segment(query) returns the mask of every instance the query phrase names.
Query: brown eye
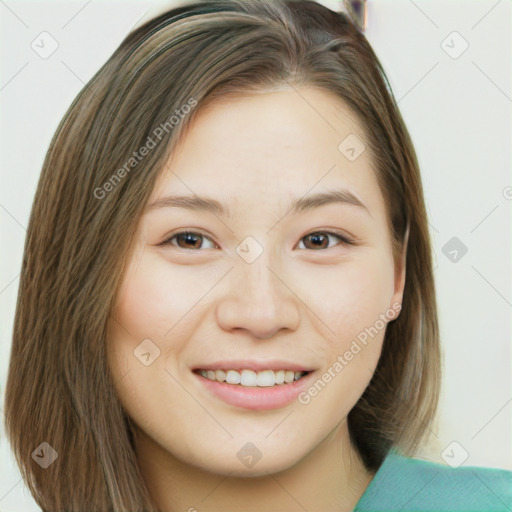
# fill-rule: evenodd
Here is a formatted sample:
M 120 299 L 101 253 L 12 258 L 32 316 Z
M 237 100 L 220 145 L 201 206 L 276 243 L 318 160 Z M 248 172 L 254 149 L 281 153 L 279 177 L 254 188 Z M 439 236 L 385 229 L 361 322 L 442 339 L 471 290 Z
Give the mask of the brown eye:
M 344 244 L 352 244 L 351 240 L 339 234 L 330 232 L 319 231 L 317 232 L 311 233 L 305 236 L 300 240 L 305 240 L 306 249 L 310 249 L 314 250 L 323 249 L 329 248 L 329 243 L 330 237 L 340 240 Z
M 200 233 L 186 231 L 174 234 L 161 243 L 162 246 L 169 245 L 174 245 L 180 248 L 185 249 L 201 249 L 203 244 L 204 240 L 212 240 L 208 237 Z M 177 243 L 171 242 L 175 239 Z M 211 246 L 214 246 L 213 242 Z
M 209 248 L 217 247 L 210 237 L 199 232 L 183 231 L 171 235 L 159 245 L 164 246 L 170 245 L 175 246 L 181 249 L 194 250 L 204 249 L 209 247 L 202 247 L 206 240 L 212 244 Z M 335 239 L 346 245 L 353 244 L 352 240 L 340 234 L 326 231 L 317 231 L 309 234 L 303 237 L 300 242 L 305 241 L 303 249 L 317 250 L 330 248 L 329 244 L 331 240 Z

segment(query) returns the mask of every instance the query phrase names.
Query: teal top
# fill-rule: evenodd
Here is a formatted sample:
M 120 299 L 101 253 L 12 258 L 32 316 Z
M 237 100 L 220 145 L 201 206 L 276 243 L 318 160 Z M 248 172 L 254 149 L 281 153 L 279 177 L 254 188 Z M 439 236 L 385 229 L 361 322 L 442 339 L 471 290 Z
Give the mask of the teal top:
M 462 466 L 456 468 L 423 460 L 404 457 L 392 450 L 387 456 L 352 512 L 389 512 L 393 511 L 412 512 L 442 511 L 451 512 L 459 511 L 470 512 L 512 512 L 512 471 L 493 468 Z

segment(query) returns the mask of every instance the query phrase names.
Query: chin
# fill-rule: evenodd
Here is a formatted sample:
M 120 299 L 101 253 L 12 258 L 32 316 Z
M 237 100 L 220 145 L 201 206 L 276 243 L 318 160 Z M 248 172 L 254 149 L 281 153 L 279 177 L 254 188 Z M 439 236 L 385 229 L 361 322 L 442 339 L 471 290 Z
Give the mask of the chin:
M 253 478 L 264 477 L 270 474 L 275 474 L 291 468 L 301 459 L 296 450 L 291 453 L 278 453 L 272 449 L 272 454 L 266 456 L 263 449 L 258 453 L 255 448 L 249 445 L 232 452 L 226 444 L 226 450 L 222 453 L 215 453 L 205 457 L 197 461 L 187 461 L 202 470 L 213 474 L 241 478 Z
M 227 463 L 220 462 L 216 464 L 213 462 L 207 466 L 201 464 L 201 469 L 217 475 L 228 476 L 235 478 L 254 478 L 265 477 L 271 474 L 276 474 L 291 468 L 295 464 L 287 464 L 280 461 L 266 461 L 260 460 L 252 467 L 245 467 L 238 461 Z

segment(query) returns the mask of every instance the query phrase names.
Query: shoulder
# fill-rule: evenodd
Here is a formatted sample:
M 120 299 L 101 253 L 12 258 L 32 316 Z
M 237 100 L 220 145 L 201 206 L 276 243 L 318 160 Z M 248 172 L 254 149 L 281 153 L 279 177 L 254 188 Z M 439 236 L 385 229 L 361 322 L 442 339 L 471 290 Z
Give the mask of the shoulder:
M 423 460 L 406 457 L 390 452 L 376 474 L 355 508 L 353 512 L 387 512 L 401 510 L 412 512 L 440 511 L 503 512 L 512 510 L 512 471 L 500 469 L 471 466 L 462 466 L 455 468 Z

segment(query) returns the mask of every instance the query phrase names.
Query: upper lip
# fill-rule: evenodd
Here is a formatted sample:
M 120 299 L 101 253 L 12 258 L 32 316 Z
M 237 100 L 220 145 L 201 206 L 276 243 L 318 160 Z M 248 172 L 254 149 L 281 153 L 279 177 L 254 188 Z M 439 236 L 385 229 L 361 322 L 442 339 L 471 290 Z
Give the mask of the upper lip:
M 296 372 L 305 372 L 312 371 L 313 368 L 300 364 L 284 360 L 258 360 L 229 360 L 219 361 L 212 363 L 205 363 L 202 365 L 197 365 L 193 370 L 236 370 L 240 371 L 245 369 L 252 370 L 256 372 L 267 370 L 272 370 L 276 371 L 281 370 L 288 370 Z

